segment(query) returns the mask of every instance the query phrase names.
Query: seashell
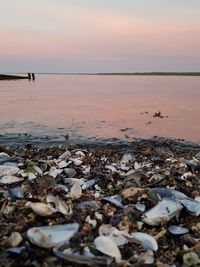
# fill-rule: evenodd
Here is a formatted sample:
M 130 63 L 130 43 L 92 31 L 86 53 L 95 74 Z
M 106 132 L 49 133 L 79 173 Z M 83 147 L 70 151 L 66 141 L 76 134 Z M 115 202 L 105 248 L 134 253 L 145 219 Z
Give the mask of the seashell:
M 137 162 L 134 163 L 134 168 L 135 170 L 139 170 L 142 166 Z
M 139 203 L 139 202 L 135 204 L 136 209 L 142 212 L 144 212 L 146 208 L 145 204 L 141 203 Z
M 67 206 L 67 204 L 63 201 L 54 196 L 49 194 L 50 195 L 47 195 L 46 199 L 47 203 L 53 203 L 55 205 L 55 209 L 59 212 L 60 212 L 65 215 L 69 215 L 72 214 L 72 210 L 71 207 Z
M 18 163 L 14 162 L 6 162 L 2 165 L 5 166 L 18 168 Z
M 75 154 L 76 158 L 82 161 L 85 159 L 85 154 L 81 151 L 76 151 Z
M 105 168 L 106 169 L 110 170 L 113 174 L 114 173 L 118 171 L 117 170 L 114 166 L 110 165 L 106 165 Z
M 198 152 L 195 156 L 195 158 L 200 159 L 200 152 Z
M 5 175 L 10 176 L 15 175 L 19 172 L 19 168 L 17 167 L 8 166 L 0 165 L 0 176 L 4 176 Z
M 63 179 L 65 183 L 71 185 L 72 186 L 76 183 L 77 183 L 81 186 L 84 184 L 85 180 L 81 178 L 82 179 L 74 178 L 65 178 L 67 179 Z
M 7 185 L 12 184 L 23 181 L 24 179 L 21 177 L 13 176 L 9 175 L 5 175 L 5 176 L 0 177 L 0 184 Z
M 37 178 L 35 174 L 31 172 L 27 173 L 28 175 L 28 180 L 31 181 Z
M 86 166 L 82 166 L 82 170 L 83 174 L 87 175 L 88 173 L 89 175 L 91 167 L 88 165 L 84 165 Z
M 155 175 L 154 173 L 152 177 L 151 175 L 151 178 L 149 180 L 150 183 L 157 183 L 163 180 L 164 178 L 161 174 L 157 173 Z
M 183 206 L 179 203 L 170 199 L 163 199 L 162 201 L 158 203 L 158 204 L 148 211 L 143 215 L 143 221 L 148 224 L 151 225 L 158 225 L 162 223 L 162 222 L 166 222 L 173 218 L 174 216 L 178 215 Z
M 7 252 L 15 254 L 19 254 L 25 249 L 27 249 L 23 246 L 19 247 L 15 247 L 6 249 L 6 253 Z
M 30 241 L 34 244 L 41 247 L 46 248 L 52 248 L 64 242 L 68 242 L 71 237 L 77 232 L 79 228 L 79 224 L 77 223 L 71 223 L 73 224 L 56 225 L 52 226 L 36 227 L 31 228 L 27 231 L 27 235 Z
M 8 239 L 6 241 L 7 245 L 13 247 L 15 247 L 19 245 L 23 239 L 22 238 L 21 234 L 18 232 L 12 232 L 12 233 Z
M 53 252 L 54 252 L 56 256 L 67 261 L 68 262 L 76 263 L 78 267 L 80 265 L 89 266 L 93 267 L 94 266 L 107 266 L 107 258 L 105 257 L 95 256 L 90 252 L 89 254 L 86 250 L 86 247 L 82 248 L 84 249 L 83 253 L 85 254 L 83 255 L 78 253 L 74 253 L 71 248 L 65 249 L 62 252 L 59 247 L 55 247 L 54 249 L 53 247 Z
M 70 159 L 74 164 L 75 166 L 79 166 L 84 162 L 82 160 L 75 158 L 70 158 Z
M 57 210 L 46 204 L 38 202 L 32 203 L 33 202 L 28 202 L 27 201 L 26 206 L 31 208 L 37 215 L 43 216 L 47 216 L 51 215 L 56 212 L 57 212 Z
M 97 210 L 99 206 L 98 205 L 97 201 L 93 200 L 89 201 L 85 201 L 78 203 L 76 208 L 79 210 L 85 209 L 96 210 Z
M 126 164 L 128 164 L 133 163 L 136 159 L 133 153 L 127 152 L 123 154 L 121 161 L 122 162 Z
M 37 166 L 34 166 L 34 171 L 38 174 L 42 176 L 43 175 L 43 171 Z
M 4 154 L 0 156 L 0 164 L 4 164 L 8 162 L 8 163 L 17 162 L 20 160 L 22 160 L 22 158 L 17 156 L 9 156 L 9 155 L 5 153 L 0 153 L 2 154 Z
M 22 199 L 24 198 L 24 194 L 22 188 L 20 187 L 16 187 L 12 188 L 9 188 L 8 191 L 11 198 L 12 199 Z
M 71 152 L 68 150 L 67 149 L 64 153 L 59 156 L 59 159 L 65 160 L 63 159 L 67 160 L 71 155 Z
M 99 235 L 102 236 L 107 236 L 114 241 L 117 246 L 121 246 L 129 242 L 128 241 L 124 236 L 129 234 L 128 233 L 127 231 L 120 231 L 116 228 L 109 224 L 102 224 L 99 228 Z
M 124 163 L 120 163 L 120 165 L 118 166 L 120 169 L 124 171 L 128 171 L 129 169 L 129 167 Z
M 182 227 L 174 225 L 170 225 L 172 226 L 168 227 L 168 230 L 171 234 L 176 235 L 180 235 L 185 234 L 189 232 L 189 229 Z
M 57 177 L 57 175 L 61 174 L 63 170 L 61 169 L 57 169 L 56 167 L 52 166 L 49 171 L 49 175 L 55 178 Z
M 46 170 L 50 167 L 48 162 L 44 160 L 39 160 L 38 163 L 40 168 L 43 172 L 48 171 Z
M 67 177 L 74 177 L 76 174 L 76 170 L 73 168 L 64 168 L 64 173 L 65 173 Z
M 156 202 L 157 202 L 164 198 L 168 198 L 174 200 L 178 200 L 183 198 L 187 198 L 187 195 L 184 194 L 178 191 L 168 188 L 157 188 L 149 189 L 148 187 L 147 192 L 148 196 L 153 200 Z
M 184 265 L 182 266 L 199 266 L 200 262 L 199 256 L 194 252 L 189 252 L 183 255 L 183 261 Z
M 61 169 L 65 168 L 69 165 L 66 161 L 62 160 L 62 161 L 58 163 L 58 167 Z
M 155 261 L 155 260 L 154 256 L 153 251 L 149 250 L 151 251 L 144 252 L 146 253 L 141 253 L 139 256 L 138 261 L 144 263 L 145 265 L 143 266 L 154 266 L 152 265 Z
M 72 187 L 70 192 L 71 196 L 71 197 L 76 198 L 80 198 L 82 194 L 82 189 L 79 183 L 77 181 Z
M 94 240 L 94 244 L 95 244 L 97 250 L 98 250 L 104 254 L 109 256 L 111 257 L 113 257 L 117 260 L 115 261 L 120 261 L 121 259 L 121 253 L 119 249 L 115 243 L 111 238 L 104 236 L 99 236 Z
M 96 180 L 95 179 L 91 179 L 83 183 L 82 188 L 84 190 L 89 188 L 93 186 L 96 182 Z
M 137 244 L 139 242 L 143 247 L 145 250 L 149 250 L 156 251 L 158 250 L 158 245 L 156 240 L 151 236 L 145 233 L 139 232 L 133 232 L 135 233 L 131 233 L 130 235 L 132 239 L 133 242 L 134 240 Z
M 122 202 L 122 198 L 118 195 L 113 195 L 115 196 L 108 197 L 104 197 L 102 200 L 106 201 L 110 203 L 119 208 L 123 208 L 123 206 L 121 202 Z
M 196 217 L 198 217 L 200 214 L 200 202 L 190 198 L 182 198 L 184 199 L 180 199 L 179 201 L 186 209 L 188 213 Z

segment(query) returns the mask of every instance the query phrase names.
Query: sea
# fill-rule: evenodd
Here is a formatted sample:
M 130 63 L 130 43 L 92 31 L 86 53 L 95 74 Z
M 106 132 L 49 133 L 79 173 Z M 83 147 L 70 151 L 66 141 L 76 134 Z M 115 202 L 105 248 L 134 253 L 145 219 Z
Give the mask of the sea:
M 200 77 L 186 76 L 155 76 L 115 75 L 86 75 L 52 74 L 36 74 L 35 80 L 18 80 L 0 81 L 0 145 L 5 145 L 31 143 L 39 145 L 59 144 L 94 143 L 131 142 L 136 139 L 146 139 L 154 137 L 164 137 L 172 139 L 185 140 L 195 142 L 200 142 Z

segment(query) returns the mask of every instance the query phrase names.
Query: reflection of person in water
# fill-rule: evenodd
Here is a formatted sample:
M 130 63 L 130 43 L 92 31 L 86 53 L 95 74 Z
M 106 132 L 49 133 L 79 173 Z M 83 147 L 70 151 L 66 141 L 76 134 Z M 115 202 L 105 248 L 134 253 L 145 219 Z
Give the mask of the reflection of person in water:
M 32 74 L 28 73 L 28 79 L 31 80 L 31 75 Z
M 32 80 L 35 80 L 35 75 L 36 74 L 32 73 Z

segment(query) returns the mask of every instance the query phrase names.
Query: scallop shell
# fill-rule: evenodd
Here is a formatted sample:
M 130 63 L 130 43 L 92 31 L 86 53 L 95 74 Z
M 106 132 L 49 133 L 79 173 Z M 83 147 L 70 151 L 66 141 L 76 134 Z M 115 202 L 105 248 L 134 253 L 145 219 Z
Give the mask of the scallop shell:
M 183 206 L 179 203 L 170 199 L 164 199 L 160 202 L 150 210 L 146 212 L 143 216 L 143 221 L 148 224 L 151 225 L 158 225 L 162 223 L 162 222 L 166 222 L 173 218 L 174 216 L 178 215 Z
M 158 245 L 156 240 L 151 236 L 145 233 L 139 232 L 135 232 L 130 234 L 134 241 L 138 242 L 142 245 L 144 249 L 148 250 L 157 251 L 158 249 Z
M 26 206 L 31 208 L 37 215 L 43 216 L 47 216 L 51 215 L 56 212 L 57 212 L 57 210 L 46 204 L 37 202 L 36 203 L 28 202 L 27 201 Z
M 52 248 L 64 242 L 68 242 L 71 237 L 77 232 L 79 228 L 79 224 L 77 223 L 71 223 L 73 224 L 55 225 L 53 226 L 35 227 L 32 228 L 27 231 L 27 235 L 29 239 L 32 243 L 41 247 L 48 248 Z
M 121 260 L 121 253 L 119 249 L 115 243 L 111 238 L 104 236 L 99 236 L 94 240 L 94 244 L 95 244 L 97 250 L 98 250 L 104 254 L 115 258 L 117 261 Z

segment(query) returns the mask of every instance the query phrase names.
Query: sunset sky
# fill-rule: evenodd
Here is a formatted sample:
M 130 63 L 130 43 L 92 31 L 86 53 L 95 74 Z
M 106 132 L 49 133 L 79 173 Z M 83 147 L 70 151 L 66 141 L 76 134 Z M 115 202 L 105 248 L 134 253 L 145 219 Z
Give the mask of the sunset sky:
M 0 0 L 0 73 L 12 72 L 89 72 L 166 71 L 200 71 L 200 0 L 195 0 Z

